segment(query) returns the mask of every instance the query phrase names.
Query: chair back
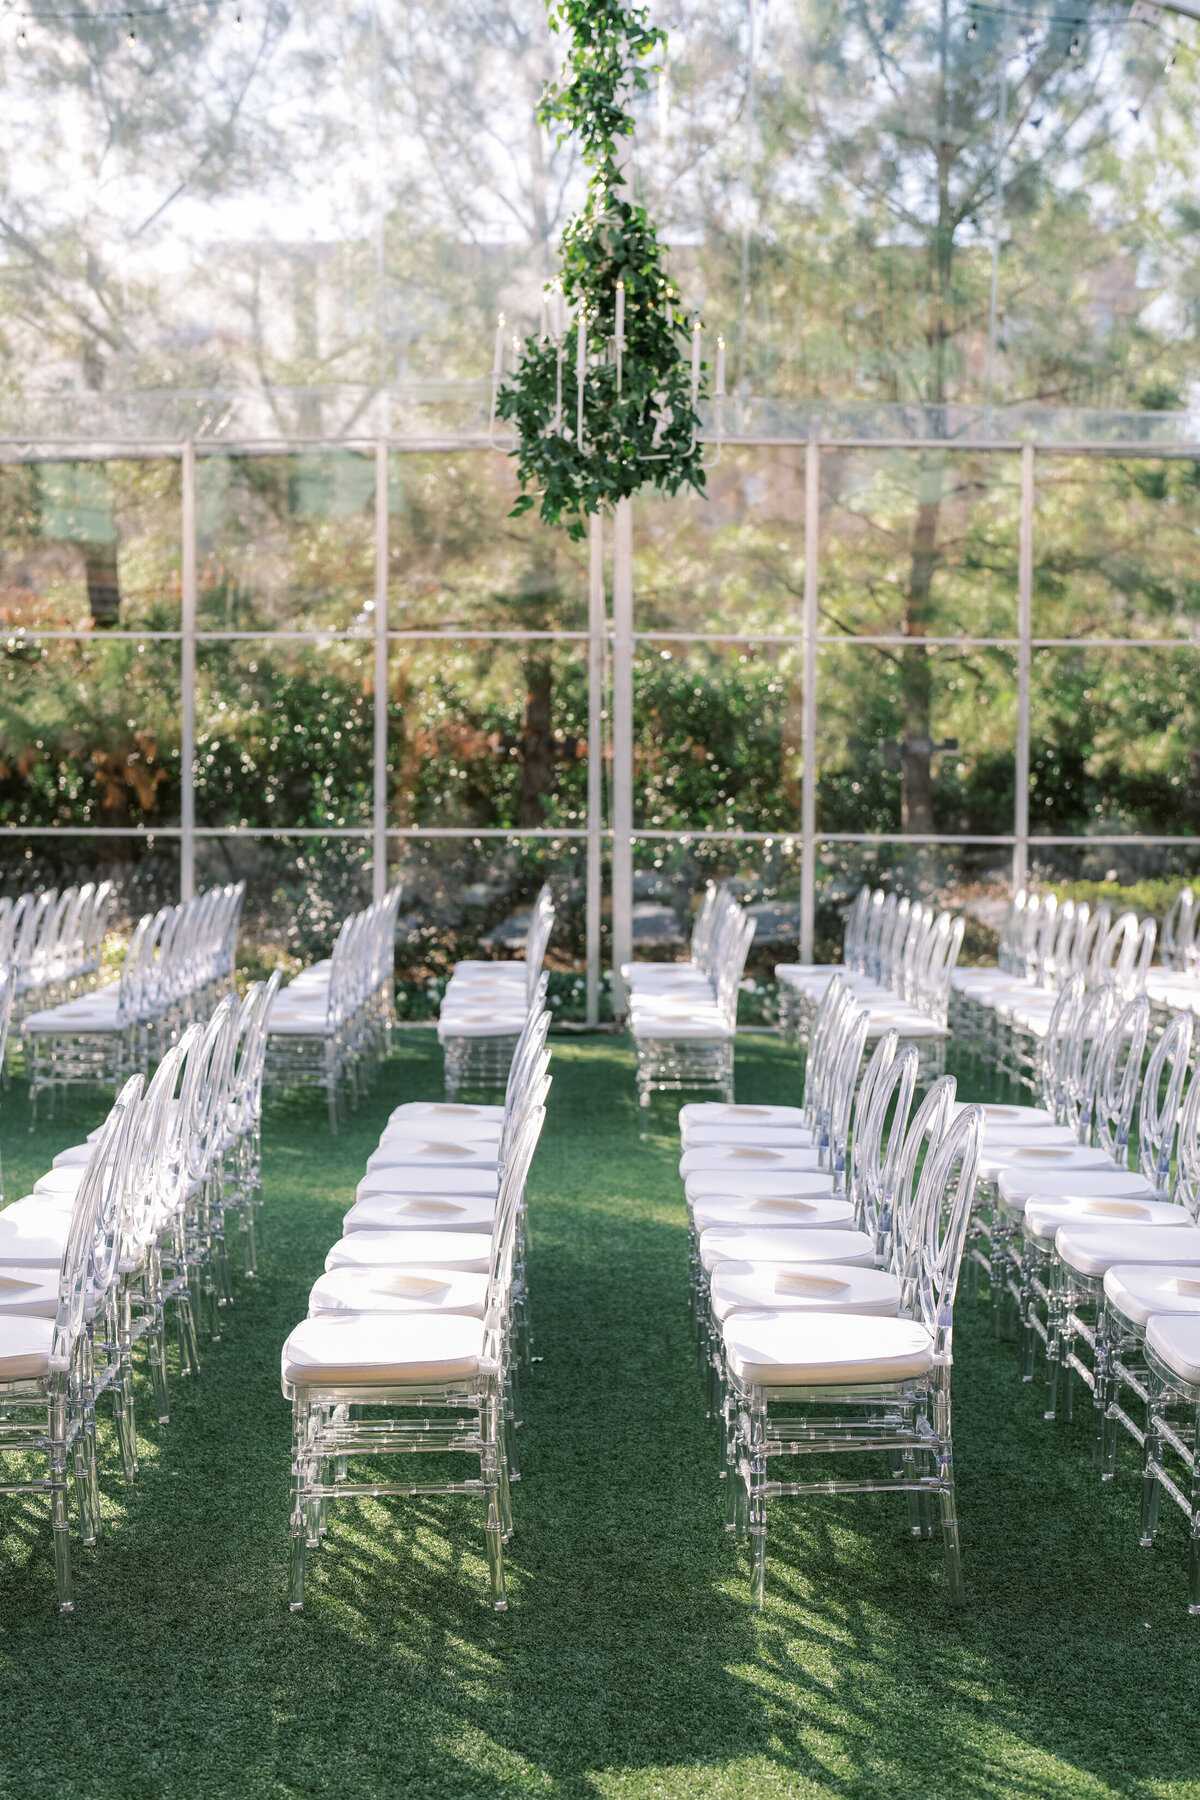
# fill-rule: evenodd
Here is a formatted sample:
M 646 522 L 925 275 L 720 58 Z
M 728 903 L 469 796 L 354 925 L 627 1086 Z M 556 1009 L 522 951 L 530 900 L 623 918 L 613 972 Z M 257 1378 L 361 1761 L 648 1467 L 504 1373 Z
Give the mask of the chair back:
M 915 1200 L 918 1171 L 946 1130 L 957 1093 L 956 1077 L 944 1075 L 931 1085 L 911 1119 L 897 1158 L 894 1187 L 880 1213 L 876 1253 L 899 1273 L 895 1259 L 898 1249 L 914 1241 L 912 1210 Z
M 1170 1189 L 1170 1170 L 1181 1101 L 1192 1047 L 1195 1015 L 1189 1011 L 1179 1011 L 1173 1015 L 1155 1043 L 1148 1061 L 1141 1091 L 1138 1131 L 1138 1171 L 1151 1181 L 1160 1197 L 1165 1197 Z
M 935 1359 L 944 1365 L 951 1359 L 953 1310 L 969 1218 L 974 1198 L 985 1127 L 983 1106 L 967 1105 L 931 1146 L 923 1167 L 914 1206 L 914 1266 L 901 1274 L 902 1310 L 920 1319 L 933 1338 Z M 904 1291 L 910 1280 L 916 1291 L 910 1294 Z
M 1072 1028 L 1084 995 L 1084 977 L 1075 972 L 1068 977 L 1058 991 L 1047 1027 L 1047 1031 L 1038 1053 L 1038 1075 L 1043 1105 L 1059 1120 L 1064 1116 L 1066 1088 Z
M 1176 895 L 1169 906 L 1163 921 L 1159 944 L 1160 963 L 1164 968 L 1176 970 L 1187 966 L 1187 951 L 1191 944 L 1194 928 L 1194 915 L 1195 897 L 1191 887 L 1184 887 Z
M 1096 1143 L 1121 1167 L 1126 1166 L 1132 1114 L 1142 1072 L 1143 1059 L 1149 1027 L 1149 1003 L 1144 995 L 1128 1001 L 1121 1008 L 1104 1041 L 1097 1064 L 1096 1099 Z

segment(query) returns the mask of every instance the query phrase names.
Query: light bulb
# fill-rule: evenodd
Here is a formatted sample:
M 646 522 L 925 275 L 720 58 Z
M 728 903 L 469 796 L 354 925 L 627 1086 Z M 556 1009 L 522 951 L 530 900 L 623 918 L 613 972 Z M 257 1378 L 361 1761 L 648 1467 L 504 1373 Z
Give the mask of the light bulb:
M 137 41 L 135 30 L 131 22 L 127 35 L 127 44 L 131 47 L 135 46 Z
M 17 44 L 20 48 L 26 48 L 28 41 L 27 36 L 23 28 L 19 33 L 16 40 Z
M 968 41 L 973 41 L 977 36 L 977 26 L 973 20 L 969 26 L 966 33 L 966 37 Z

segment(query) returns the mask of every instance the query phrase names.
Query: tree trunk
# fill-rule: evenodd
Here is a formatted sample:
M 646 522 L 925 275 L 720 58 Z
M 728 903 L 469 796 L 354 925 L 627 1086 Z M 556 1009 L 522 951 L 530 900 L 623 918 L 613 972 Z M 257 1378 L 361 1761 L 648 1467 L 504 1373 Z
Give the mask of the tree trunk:
M 544 796 L 553 790 L 555 775 L 556 745 L 552 728 L 552 703 L 553 677 L 551 659 L 543 655 L 528 661 L 525 666 L 527 689 L 524 721 L 518 742 L 521 770 L 517 820 L 519 827 L 538 827 L 545 823 Z
M 85 575 L 89 605 L 94 626 L 99 630 L 118 626 L 120 613 L 120 594 L 116 544 L 93 543 L 84 546 Z

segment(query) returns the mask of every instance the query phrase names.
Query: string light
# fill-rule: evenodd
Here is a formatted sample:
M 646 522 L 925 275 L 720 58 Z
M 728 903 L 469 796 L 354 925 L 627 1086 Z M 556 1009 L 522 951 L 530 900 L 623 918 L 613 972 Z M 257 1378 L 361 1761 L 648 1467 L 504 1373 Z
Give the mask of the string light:
M 19 48 L 26 48 L 28 41 L 27 36 L 24 30 L 19 32 L 16 42 Z
M 977 25 L 973 19 L 966 30 L 966 37 L 968 41 L 973 41 L 977 36 Z
M 1073 36 L 1069 45 L 1069 52 L 1072 56 L 1076 56 L 1080 54 L 1080 41 L 1078 36 Z

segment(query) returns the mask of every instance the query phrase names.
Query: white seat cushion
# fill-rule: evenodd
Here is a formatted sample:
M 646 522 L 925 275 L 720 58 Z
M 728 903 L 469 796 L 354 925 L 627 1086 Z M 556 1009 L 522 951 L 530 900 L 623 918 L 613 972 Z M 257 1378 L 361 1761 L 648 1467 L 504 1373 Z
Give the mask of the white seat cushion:
M 1105 1170 L 1031 1173 L 1015 1171 L 1009 1168 L 1000 1175 L 998 1183 L 999 1196 L 1007 1211 L 1021 1215 L 1031 1198 L 1153 1199 L 1157 1197 L 1152 1184 L 1144 1177 L 1134 1172 Z
M 445 1042 L 449 1038 L 478 1039 L 493 1037 L 517 1037 L 523 1028 L 526 1014 L 515 1012 L 508 1016 L 496 1015 L 480 1019 L 458 1017 L 448 1020 L 439 1017 L 438 1030 L 439 1041 Z
M 743 1197 L 747 1198 L 784 1196 L 805 1199 L 833 1198 L 833 1175 L 819 1172 L 791 1171 L 771 1173 L 744 1173 L 699 1171 L 689 1176 L 685 1183 L 685 1193 L 689 1206 L 714 1195 Z
M 749 1310 L 839 1311 L 894 1316 L 898 1311 L 901 1297 L 898 1280 L 889 1271 L 845 1263 L 764 1263 L 751 1261 L 722 1263 L 713 1270 L 710 1285 L 710 1304 L 716 1319 L 723 1320 L 734 1313 Z
M 356 1201 L 376 1196 L 429 1195 L 454 1197 L 485 1196 L 494 1199 L 498 1191 L 498 1177 L 495 1169 L 382 1168 L 365 1175 L 356 1188 Z
M 384 1135 L 394 1126 L 408 1127 L 410 1123 L 422 1124 L 427 1121 L 439 1130 L 448 1125 L 453 1131 L 472 1122 L 499 1125 L 503 1122 L 505 1107 L 501 1104 L 484 1104 L 476 1105 L 454 1102 L 416 1101 L 398 1105 L 390 1115 Z
M 802 1228 L 853 1229 L 854 1209 L 849 1201 L 832 1199 L 809 1199 L 763 1196 L 756 1197 L 712 1196 L 696 1202 L 691 1212 L 698 1232 L 719 1226 L 730 1225 L 762 1230 L 771 1227 Z
M 343 1217 L 343 1233 L 348 1234 L 360 1231 L 401 1231 L 424 1230 L 478 1232 L 491 1232 L 495 1210 L 495 1199 L 487 1196 L 456 1198 L 449 1196 L 378 1196 L 358 1201 Z
M 366 1166 L 368 1173 L 391 1168 L 470 1168 L 491 1171 L 496 1169 L 496 1143 L 459 1143 L 419 1134 L 410 1140 L 394 1139 L 380 1145 L 368 1158 Z
M 632 1035 L 637 1039 L 652 1041 L 728 1041 L 736 1035 L 736 1028 L 715 1016 L 710 1019 L 681 1020 L 675 1021 L 634 1019 L 631 1024 Z
M 40 1267 L 12 1265 L 0 1266 L 0 1313 L 52 1319 L 57 1317 L 59 1302 L 59 1267 Z
M 1028 1142 L 995 1148 L 989 1143 L 985 1143 L 980 1160 L 980 1175 L 984 1180 L 997 1181 L 1005 1173 L 1041 1179 L 1043 1174 L 1054 1176 L 1073 1171 L 1098 1170 L 1114 1171 L 1115 1166 L 1111 1157 L 1104 1151 L 1070 1142 L 1042 1144 Z
M 812 1131 L 807 1127 L 765 1127 L 755 1124 L 698 1124 L 685 1127 L 681 1135 L 683 1151 L 688 1152 L 726 1146 L 759 1146 L 787 1151 L 812 1148 Z
M 681 1107 L 679 1117 L 681 1135 L 693 1125 L 725 1124 L 759 1126 L 770 1128 L 808 1129 L 802 1109 L 798 1106 L 744 1104 L 717 1102 L 694 1102 Z
M 1061 1225 L 1055 1237 L 1055 1251 L 1065 1266 L 1081 1275 L 1100 1279 L 1114 1263 L 1200 1263 L 1200 1229 L 1195 1226 L 1087 1226 Z
M 462 1316 L 371 1314 L 325 1315 L 305 1320 L 291 1332 L 282 1350 L 281 1376 L 286 1385 L 327 1387 L 412 1386 L 461 1382 L 479 1373 L 484 1349 L 484 1322 Z
M 490 1233 L 465 1233 L 431 1229 L 420 1231 L 358 1231 L 335 1242 L 327 1254 L 324 1267 L 327 1272 L 342 1268 L 438 1268 L 487 1274 L 491 1264 L 492 1242 Z
M 63 1167 L 76 1167 L 85 1166 L 90 1159 L 93 1147 L 90 1142 L 68 1147 L 54 1157 L 52 1166 L 56 1168 Z
M 1059 1227 L 1065 1225 L 1137 1225 L 1174 1227 L 1191 1222 L 1184 1208 L 1174 1203 L 1131 1199 L 1085 1199 L 1046 1200 L 1036 1197 L 1029 1201 L 1024 1213 L 1024 1231 L 1028 1237 L 1046 1240 L 1053 1240 Z
M 1200 1385 L 1200 1319 L 1182 1314 L 1158 1314 L 1149 1319 L 1146 1331 L 1146 1343 L 1181 1380 L 1193 1386 Z
M 77 1163 L 53 1168 L 35 1182 L 33 1192 L 36 1197 L 64 1200 L 71 1203 L 81 1187 L 86 1170 L 86 1164 Z
M 377 1312 L 396 1313 L 451 1313 L 483 1318 L 486 1306 L 489 1281 L 487 1274 L 417 1267 L 409 1268 L 370 1267 L 366 1268 L 342 1268 L 320 1275 L 309 1294 L 309 1314 Z
M 860 1266 L 874 1266 L 875 1254 L 872 1238 L 852 1227 L 825 1229 L 787 1227 L 765 1228 L 718 1226 L 703 1232 L 698 1240 L 701 1265 L 710 1273 L 720 1264 L 728 1262 L 844 1262 Z
M 784 1172 L 817 1172 L 819 1168 L 819 1151 L 815 1146 L 773 1149 L 760 1141 L 751 1143 L 729 1143 L 690 1149 L 683 1153 L 679 1166 L 680 1175 L 686 1181 L 690 1175 L 702 1173 L 725 1174 Z
M 381 1134 L 376 1155 L 394 1147 L 403 1150 L 415 1143 L 433 1141 L 473 1147 L 496 1146 L 504 1130 L 503 1120 L 438 1119 L 432 1115 L 424 1120 L 402 1120 L 388 1125 Z
M 906 1381 L 922 1377 L 933 1365 L 933 1341 L 924 1326 L 911 1320 L 825 1313 L 771 1312 L 733 1314 L 723 1327 L 726 1355 L 731 1370 L 745 1383 L 763 1386 L 845 1386 Z
M 1144 1327 L 1151 1316 L 1157 1313 L 1200 1313 L 1200 1267 L 1155 1264 L 1145 1265 L 1120 1263 L 1109 1267 L 1103 1280 L 1107 1304 L 1131 1325 Z
M 983 1104 L 985 1135 L 989 1135 L 995 1130 L 1011 1128 L 1029 1128 L 1052 1127 L 1059 1129 L 1052 1113 L 1043 1108 L 995 1103 Z M 971 1102 L 956 1102 L 951 1109 L 951 1117 L 956 1118 Z
M 327 1020 L 323 1009 L 310 1015 L 299 1015 L 278 1016 L 273 1012 L 268 1024 L 269 1035 L 288 1036 L 307 1036 L 323 1038 L 336 1035 L 336 1026 Z
M 26 1198 L 0 1210 L 0 1265 L 59 1269 L 70 1229 L 71 1209 L 57 1207 L 51 1202 Z
M 0 1315 L 0 1383 L 44 1378 L 49 1372 L 49 1360 L 54 1336 L 54 1321 L 47 1318 Z

